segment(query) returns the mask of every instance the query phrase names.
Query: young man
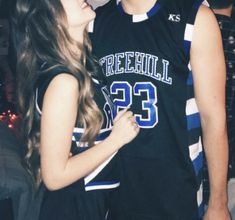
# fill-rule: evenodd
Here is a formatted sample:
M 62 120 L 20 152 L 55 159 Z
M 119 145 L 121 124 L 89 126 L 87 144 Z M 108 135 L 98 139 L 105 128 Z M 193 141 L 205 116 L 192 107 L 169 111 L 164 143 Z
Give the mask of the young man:
M 204 217 L 205 220 L 230 220 L 227 208 L 226 182 L 228 154 L 224 104 L 225 70 L 221 38 L 216 20 L 211 11 L 200 0 L 118 0 L 114 0 L 97 10 L 97 17 L 93 26 L 91 27 L 94 52 L 103 68 L 113 99 L 117 111 L 128 106 L 134 112 L 141 131 L 137 138 L 120 152 L 121 162 L 121 184 L 119 192 L 113 197 L 108 219 L 113 220 L 197 220 L 202 219 L 203 213 L 202 185 L 201 181 L 202 171 L 202 142 L 203 142 L 209 170 L 211 191 L 209 207 Z
M 233 4 L 233 0 L 226 0 L 222 1 L 218 0 L 210 0 L 209 3 L 215 14 L 221 30 L 223 41 L 224 51 L 226 63 L 226 71 L 227 75 L 226 88 L 226 100 L 227 122 L 228 133 L 229 147 L 229 180 L 228 185 L 229 203 L 229 207 L 232 218 L 235 219 L 235 64 L 234 66 L 235 60 L 235 25 L 231 17 L 232 13 Z

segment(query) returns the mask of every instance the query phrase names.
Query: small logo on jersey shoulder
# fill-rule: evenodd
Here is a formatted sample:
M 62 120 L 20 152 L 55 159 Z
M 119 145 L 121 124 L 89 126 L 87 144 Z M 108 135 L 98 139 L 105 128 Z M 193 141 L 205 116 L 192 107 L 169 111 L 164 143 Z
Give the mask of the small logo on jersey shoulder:
M 181 18 L 180 14 L 169 14 L 168 20 L 171 21 L 176 22 L 180 22 Z

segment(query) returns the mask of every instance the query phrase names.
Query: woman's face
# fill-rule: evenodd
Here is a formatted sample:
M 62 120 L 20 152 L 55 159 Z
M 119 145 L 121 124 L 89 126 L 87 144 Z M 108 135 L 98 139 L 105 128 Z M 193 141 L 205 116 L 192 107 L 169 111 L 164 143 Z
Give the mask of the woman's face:
M 68 24 L 70 28 L 73 28 L 85 26 L 92 20 L 95 18 L 95 13 L 90 6 L 86 2 L 86 0 L 61 0 L 61 2 L 64 8 L 65 12 L 67 16 Z

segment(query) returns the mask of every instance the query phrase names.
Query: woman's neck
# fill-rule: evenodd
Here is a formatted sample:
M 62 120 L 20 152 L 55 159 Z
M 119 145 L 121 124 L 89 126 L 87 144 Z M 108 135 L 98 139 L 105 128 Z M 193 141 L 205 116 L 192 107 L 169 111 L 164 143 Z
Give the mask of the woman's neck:
M 84 40 L 84 33 L 85 27 L 69 27 L 68 30 L 69 33 L 73 40 L 74 40 L 82 44 L 83 44 Z

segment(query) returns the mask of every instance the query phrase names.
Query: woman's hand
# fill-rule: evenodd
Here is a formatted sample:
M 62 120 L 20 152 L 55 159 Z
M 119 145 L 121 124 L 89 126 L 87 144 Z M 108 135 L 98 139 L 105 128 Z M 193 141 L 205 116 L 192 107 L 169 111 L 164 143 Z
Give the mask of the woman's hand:
M 135 117 L 131 111 L 128 111 L 128 109 L 124 109 L 124 110 L 118 112 L 118 113 L 114 120 L 114 125 L 111 134 L 110 133 L 110 138 L 112 138 L 114 143 L 120 148 L 124 145 L 130 142 L 136 137 L 139 132 L 140 129 L 136 121 Z

